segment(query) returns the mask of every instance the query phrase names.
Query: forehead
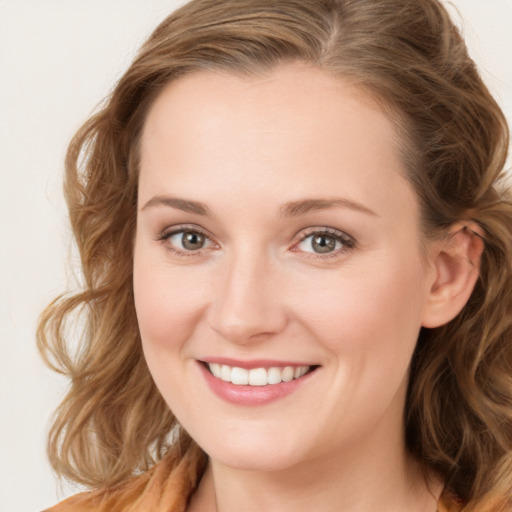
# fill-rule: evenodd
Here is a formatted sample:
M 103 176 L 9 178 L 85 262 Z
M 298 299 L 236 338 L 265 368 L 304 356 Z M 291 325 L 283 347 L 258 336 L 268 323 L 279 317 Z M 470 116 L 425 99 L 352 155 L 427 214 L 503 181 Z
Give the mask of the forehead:
M 202 195 L 202 200 L 207 199 L 212 185 L 220 180 L 227 186 L 229 181 L 231 193 L 259 192 L 266 195 L 277 187 L 293 201 L 293 194 L 325 195 L 327 188 L 337 182 L 359 201 L 373 195 L 372 201 L 385 199 L 374 193 L 377 187 L 389 190 L 396 185 L 403 186 L 402 167 L 397 134 L 393 124 L 374 99 L 362 89 L 313 67 L 301 63 L 281 66 L 261 75 L 246 76 L 210 71 L 196 72 L 170 83 L 156 99 L 146 118 L 141 144 L 140 199 L 157 193 L 157 184 L 176 186 L 186 194 Z
M 338 130 L 344 122 L 347 112 L 356 110 L 361 122 L 332 135 L 342 136 L 349 131 L 353 132 L 366 123 L 379 124 L 380 135 L 396 140 L 390 121 L 383 111 L 380 103 L 360 87 L 306 63 L 288 63 L 257 74 L 246 75 L 216 71 L 196 71 L 171 82 L 157 97 L 149 111 L 143 130 L 143 139 L 155 135 L 158 129 L 189 120 L 194 115 L 202 124 L 196 124 L 196 128 L 214 129 L 216 119 L 220 125 L 230 121 L 244 124 L 252 130 L 264 130 L 277 132 L 280 128 L 299 133 L 301 129 L 324 128 L 322 132 L 325 136 L 327 124 L 338 118 Z

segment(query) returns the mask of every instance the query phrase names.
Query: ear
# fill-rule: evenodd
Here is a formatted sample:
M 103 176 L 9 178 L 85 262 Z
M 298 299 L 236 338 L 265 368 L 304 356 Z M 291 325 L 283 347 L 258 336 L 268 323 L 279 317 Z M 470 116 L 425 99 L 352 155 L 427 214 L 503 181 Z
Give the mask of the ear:
M 432 256 L 433 274 L 431 286 L 424 312 L 422 326 L 429 328 L 435 328 L 447 323 L 457 316 L 469 299 L 479 275 L 481 257 L 484 247 L 483 231 L 476 223 L 470 222 L 453 224 L 446 238 L 439 242 Z

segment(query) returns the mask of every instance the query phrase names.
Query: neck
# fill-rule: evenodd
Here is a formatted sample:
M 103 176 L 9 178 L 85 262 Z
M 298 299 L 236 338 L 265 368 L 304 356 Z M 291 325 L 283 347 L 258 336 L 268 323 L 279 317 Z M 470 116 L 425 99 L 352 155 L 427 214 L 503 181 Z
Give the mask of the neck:
M 320 509 L 325 512 L 373 512 L 377 509 L 381 512 L 434 512 L 437 508 L 437 503 L 442 486 L 433 480 L 428 482 L 418 465 L 407 453 L 403 444 L 403 436 L 398 436 L 393 440 L 382 445 L 382 439 L 353 440 L 343 451 L 335 450 L 280 471 L 258 471 L 230 468 L 217 461 L 211 460 L 188 512 L 231 512 L 235 511 L 254 512 L 264 510 L 268 512 L 303 512 Z

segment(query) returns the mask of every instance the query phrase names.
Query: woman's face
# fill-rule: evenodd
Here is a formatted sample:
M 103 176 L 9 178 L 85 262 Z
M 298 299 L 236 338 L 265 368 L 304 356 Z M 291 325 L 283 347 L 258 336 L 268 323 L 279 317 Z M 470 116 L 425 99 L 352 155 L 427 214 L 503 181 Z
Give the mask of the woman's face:
M 347 453 L 357 447 L 384 448 L 403 444 L 402 418 L 409 364 L 425 312 L 433 273 L 420 257 L 419 205 L 413 190 L 403 177 L 394 127 L 371 98 L 355 87 L 302 64 L 283 66 L 260 77 L 244 77 L 216 72 L 199 72 L 175 81 L 160 94 L 148 115 L 142 136 L 138 211 L 134 271 L 135 302 L 145 356 L 157 386 L 179 421 L 211 458 L 229 466 L 256 469 L 281 469 L 322 455 Z

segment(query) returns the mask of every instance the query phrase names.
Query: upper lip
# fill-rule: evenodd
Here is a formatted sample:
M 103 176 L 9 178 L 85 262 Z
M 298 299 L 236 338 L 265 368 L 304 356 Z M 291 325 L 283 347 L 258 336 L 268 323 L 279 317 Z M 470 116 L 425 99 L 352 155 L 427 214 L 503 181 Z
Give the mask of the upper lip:
M 307 362 L 288 361 L 282 360 L 261 359 L 257 359 L 246 361 L 220 357 L 208 357 L 206 358 L 199 359 L 199 361 L 207 364 L 212 363 L 247 369 L 279 367 L 284 367 L 315 366 L 314 364 Z

